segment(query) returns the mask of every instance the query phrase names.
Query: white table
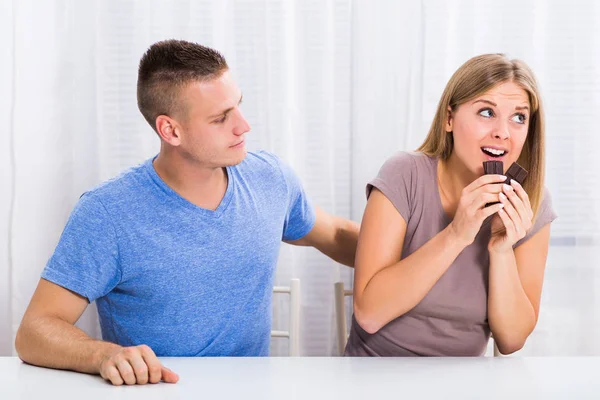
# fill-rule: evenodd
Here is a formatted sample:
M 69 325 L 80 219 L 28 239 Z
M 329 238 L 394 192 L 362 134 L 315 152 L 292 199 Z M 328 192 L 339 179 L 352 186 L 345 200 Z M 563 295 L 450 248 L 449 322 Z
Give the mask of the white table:
M 163 358 L 162 362 L 180 375 L 180 383 L 113 387 L 97 376 L 40 368 L 24 364 L 17 358 L 0 358 L 0 399 L 61 399 L 95 400 L 100 399 L 176 399 L 191 398 L 204 400 L 221 399 L 377 399 L 381 398 L 400 399 L 538 399 L 600 399 L 600 358 L 409 358 L 382 359 L 364 358 L 274 358 Z

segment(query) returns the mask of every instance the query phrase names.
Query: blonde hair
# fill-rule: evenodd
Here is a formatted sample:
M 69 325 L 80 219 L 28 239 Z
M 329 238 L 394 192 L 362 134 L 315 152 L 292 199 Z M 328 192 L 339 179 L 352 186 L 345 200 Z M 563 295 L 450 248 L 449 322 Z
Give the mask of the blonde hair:
M 472 58 L 463 64 L 452 76 L 446 86 L 438 105 L 436 113 L 426 138 L 422 145 L 417 150 L 431 157 L 438 157 L 445 162 L 450 156 L 453 149 L 453 136 L 445 131 L 445 126 L 448 119 L 448 109 L 454 111 L 461 105 L 483 94 L 490 89 L 499 84 L 506 82 L 513 82 L 527 92 L 531 109 L 527 136 L 521 153 L 517 162 L 529 172 L 523 186 L 529 197 L 533 212 L 536 216 L 542 200 L 544 185 L 545 155 L 545 126 L 544 113 L 537 83 L 531 69 L 522 61 L 508 58 L 503 54 L 486 54 Z

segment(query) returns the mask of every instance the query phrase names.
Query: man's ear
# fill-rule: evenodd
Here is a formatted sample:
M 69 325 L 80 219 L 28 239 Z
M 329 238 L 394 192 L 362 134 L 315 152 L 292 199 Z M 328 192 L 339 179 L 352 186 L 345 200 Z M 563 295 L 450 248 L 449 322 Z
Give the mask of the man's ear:
M 179 126 L 176 121 L 169 117 L 165 115 L 159 115 L 156 119 L 156 130 L 161 139 L 167 143 L 173 146 L 178 146 L 181 142 L 180 131 Z

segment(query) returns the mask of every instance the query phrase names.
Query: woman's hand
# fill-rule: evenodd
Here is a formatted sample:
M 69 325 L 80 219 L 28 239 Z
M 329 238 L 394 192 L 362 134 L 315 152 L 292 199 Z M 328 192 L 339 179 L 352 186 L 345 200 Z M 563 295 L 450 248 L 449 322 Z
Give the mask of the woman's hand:
M 501 210 L 506 205 L 502 203 L 495 204 L 485 207 L 486 204 L 498 202 L 500 193 L 502 192 L 502 183 L 506 180 L 505 176 L 488 174 L 482 176 L 463 189 L 457 210 L 454 219 L 450 225 L 452 231 L 465 247 L 471 244 L 474 240 L 479 231 L 484 220 L 488 217 Z
M 528 231 L 532 227 L 533 213 L 528 195 L 518 182 L 511 180 L 511 185 L 503 185 L 503 191 L 499 195 L 500 201 L 504 206 L 492 220 L 491 227 L 492 232 L 488 248 L 490 252 L 501 252 L 512 251 L 512 246 L 525 236 Z

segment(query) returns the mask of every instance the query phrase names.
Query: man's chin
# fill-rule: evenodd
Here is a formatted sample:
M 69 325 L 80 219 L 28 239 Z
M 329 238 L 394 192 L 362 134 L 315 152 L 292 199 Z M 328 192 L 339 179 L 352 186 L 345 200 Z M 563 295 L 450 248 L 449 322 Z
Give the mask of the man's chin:
M 238 151 L 235 155 L 228 157 L 224 161 L 223 166 L 225 167 L 230 166 L 234 166 L 239 164 L 246 158 L 247 154 L 247 151 L 244 147 L 243 151 Z

